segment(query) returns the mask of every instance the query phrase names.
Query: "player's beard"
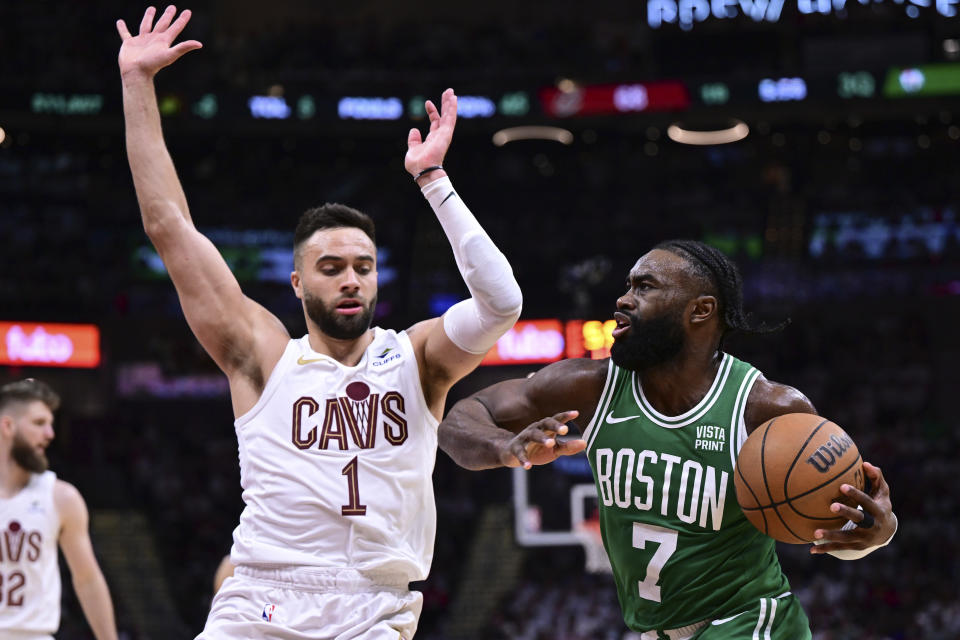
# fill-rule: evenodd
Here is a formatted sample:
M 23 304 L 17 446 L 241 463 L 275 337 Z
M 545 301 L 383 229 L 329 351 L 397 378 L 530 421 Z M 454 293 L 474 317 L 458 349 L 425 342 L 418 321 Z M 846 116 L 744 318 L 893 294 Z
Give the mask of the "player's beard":
M 334 307 L 329 307 L 319 298 L 313 296 L 304 290 L 304 300 L 306 312 L 309 317 L 326 335 L 339 340 L 352 340 L 360 337 L 370 328 L 377 300 L 375 295 L 361 312 L 353 315 L 338 314 Z
M 47 470 L 48 466 L 48 460 L 46 456 L 40 452 L 25 439 L 20 433 L 15 433 L 11 453 L 14 460 L 20 467 L 30 472 L 37 473 L 41 473 Z
M 643 371 L 669 361 L 681 352 L 686 341 L 682 323 L 683 307 L 676 310 L 668 310 L 656 316 L 642 320 L 633 314 L 627 314 L 630 318 L 630 330 L 626 336 L 616 339 L 611 348 L 611 357 L 614 363 L 621 368 L 633 371 Z

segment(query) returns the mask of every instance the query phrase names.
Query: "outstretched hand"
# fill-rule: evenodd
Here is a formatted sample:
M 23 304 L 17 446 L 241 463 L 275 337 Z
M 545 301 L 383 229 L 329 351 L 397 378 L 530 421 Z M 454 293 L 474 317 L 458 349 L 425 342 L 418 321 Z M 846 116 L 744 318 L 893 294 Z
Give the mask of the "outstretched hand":
M 889 487 L 882 475 L 880 468 L 868 462 L 863 462 L 863 469 L 870 481 L 871 494 L 867 494 L 850 485 L 845 484 L 840 487 L 843 493 L 861 506 L 862 510 L 837 502 L 831 504 L 831 510 L 857 524 L 859 526 L 846 530 L 815 530 L 816 545 L 811 548 L 811 553 L 820 554 L 835 551 L 860 551 L 871 547 L 885 544 L 897 529 L 897 519 L 892 509 Z M 873 524 L 866 527 L 872 518 Z
M 543 465 L 552 462 L 561 456 L 574 455 L 584 450 L 587 444 L 583 439 L 561 440 L 557 437 L 568 434 L 568 428 L 565 423 L 577 417 L 578 411 L 566 411 L 538 421 L 530 425 L 509 441 L 499 455 L 503 466 L 514 467 L 522 466 L 528 470 L 534 465 Z
M 446 153 L 451 143 L 457 117 L 457 97 L 452 89 L 447 88 L 442 94 L 441 107 L 439 111 L 432 101 L 426 101 L 425 106 L 430 124 L 426 139 L 422 139 L 420 131 L 416 128 L 412 128 L 408 135 L 408 148 L 405 158 L 405 168 L 414 178 L 424 169 L 435 166 L 441 166 Z
M 118 59 L 121 75 L 138 74 L 151 78 L 161 69 L 171 64 L 186 53 L 202 47 L 200 41 L 190 40 L 173 45 L 173 41 L 180 35 L 191 17 L 191 10 L 184 10 L 174 21 L 177 11 L 175 6 L 169 5 L 154 25 L 153 21 L 156 13 L 155 7 L 149 7 L 144 14 L 138 36 L 132 36 L 123 19 L 118 20 L 116 25 L 122 41 Z

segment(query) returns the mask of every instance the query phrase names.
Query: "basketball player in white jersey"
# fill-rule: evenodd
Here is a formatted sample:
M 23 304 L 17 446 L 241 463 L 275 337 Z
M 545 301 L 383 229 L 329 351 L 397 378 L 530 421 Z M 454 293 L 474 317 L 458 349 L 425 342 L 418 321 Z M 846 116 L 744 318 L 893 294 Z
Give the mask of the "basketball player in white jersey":
M 451 89 L 443 93 L 441 111 L 427 101 L 430 129 L 425 140 L 415 128 L 409 132 L 405 165 L 432 206 L 451 243 L 458 266 L 472 295 L 443 314 L 400 332 L 370 327 L 377 295 L 376 250 L 373 223 L 367 216 L 346 206 L 328 204 L 305 212 L 295 231 L 292 286 L 303 307 L 308 334 L 293 340 L 277 317 L 244 295 L 218 251 L 193 225 L 186 199 L 163 141 L 153 79 L 158 71 L 201 44 L 193 40 L 173 44 L 191 16 L 170 6 L 159 16 L 149 7 L 135 36 L 118 20 L 127 150 L 145 230 L 166 264 L 192 331 L 229 379 L 239 446 L 244 508 L 230 555 L 236 571 L 217 591 L 201 638 L 352 639 L 410 639 L 416 630 L 422 595 L 409 590 L 409 582 L 426 578 L 432 557 L 436 517 L 431 478 L 437 447 L 436 431 L 449 387 L 477 366 L 485 353 L 519 316 L 522 297 L 509 265 L 454 190 L 442 167 L 456 121 L 456 97 Z
M 115 640 L 117 636 L 109 591 L 94 554 L 89 536 L 87 507 L 79 492 L 47 469 L 45 450 L 54 437 L 53 412 L 59 407 L 59 397 L 44 383 L 33 378 L 0 386 L 0 637 L 13 640 L 51 640 L 59 626 L 61 591 L 57 546 L 62 549 L 71 573 L 73 586 L 96 640 Z

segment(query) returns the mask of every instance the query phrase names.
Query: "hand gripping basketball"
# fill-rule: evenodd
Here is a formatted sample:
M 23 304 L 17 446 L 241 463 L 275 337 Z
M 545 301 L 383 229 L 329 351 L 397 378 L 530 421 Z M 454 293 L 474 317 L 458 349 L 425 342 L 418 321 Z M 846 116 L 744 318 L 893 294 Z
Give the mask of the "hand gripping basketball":
M 578 411 L 566 411 L 538 421 L 530 425 L 509 441 L 500 455 L 501 462 L 506 466 L 513 467 L 521 466 L 527 470 L 536 465 L 548 464 L 563 455 L 573 455 L 586 449 L 586 443 L 583 439 L 561 440 L 556 436 L 566 435 L 569 429 L 565 423 L 577 417 Z
M 860 551 L 885 544 L 893 535 L 897 528 L 897 518 L 893 512 L 889 489 L 880 468 L 868 462 L 863 462 L 863 469 L 870 482 L 870 495 L 849 485 L 843 485 L 840 490 L 849 498 L 861 506 L 862 510 L 837 502 L 831 504 L 831 510 L 859 526 L 849 529 L 817 530 L 814 535 L 819 543 L 811 548 L 811 554 L 820 554 L 835 551 Z M 871 517 L 874 522 L 873 526 L 865 526 Z

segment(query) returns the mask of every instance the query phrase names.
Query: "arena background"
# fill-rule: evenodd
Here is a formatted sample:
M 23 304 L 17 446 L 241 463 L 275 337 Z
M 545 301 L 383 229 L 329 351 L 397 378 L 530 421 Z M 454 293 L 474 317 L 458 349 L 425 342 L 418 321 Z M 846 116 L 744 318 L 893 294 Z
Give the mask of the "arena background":
M 196 13 L 185 35 L 206 45 L 158 75 L 166 137 L 198 225 L 225 253 L 247 293 L 278 314 L 294 336 L 304 332 L 301 310 L 287 283 L 293 225 L 302 209 L 326 201 L 343 201 L 375 216 L 381 253 L 378 324 L 398 329 L 440 312 L 466 294 L 445 238 L 402 165 L 407 128 L 424 124 L 417 103 L 451 85 L 466 100 L 446 166 L 461 194 L 511 261 L 525 295 L 524 319 L 608 320 L 632 262 L 658 240 L 687 236 L 712 242 L 736 258 L 744 274 L 746 303 L 761 319 L 793 321 L 778 335 L 732 340 L 728 350 L 808 394 L 820 411 L 845 427 L 888 478 L 901 528 L 893 544 L 858 563 L 809 557 L 803 547 L 782 546 L 781 559 L 820 639 L 953 639 L 960 636 L 956 405 L 960 258 L 958 142 L 960 135 L 960 25 L 956 0 L 713 0 L 487 2 L 469 3 L 204 0 L 188 5 Z M 94 544 L 111 588 L 124 638 L 186 638 L 201 630 L 209 604 L 213 571 L 228 549 L 241 504 L 236 445 L 225 381 L 191 336 L 173 290 L 143 234 L 124 151 L 115 19 L 138 25 L 145 4 L 6 0 L 0 6 L 0 319 L 6 339 L 0 383 L 32 375 L 48 381 L 64 396 L 49 457 L 58 475 L 80 487 L 91 509 Z M 509 471 L 465 472 L 440 452 L 435 469 L 439 533 L 418 638 L 627 638 L 609 575 L 587 575 L 579 547 L 524 549 L 512 544 Z M 101 358 L 92 369 L 35 366 L 56 357 L 58 327 L 46 324 L 46 343 L 30 323 L 96 324 Z M 750 127 L 747 138 L 727 145 L 693 146 L 671 141 L 666 129 L 725 130 L 735 118 Z M 545 140 L 491 142 L 501 128 L 550 125 L 570 131 L 569 144 Z M 453 390 L 451 403 L 482 385 L 537 369 L 537 365 L 483 367 Z M 62 640 L 91 638 L 65 575 Z M 562 351 L 602 353 L 605 344 L 573 332 Z M 541 356 L 551 350 L 534 340 L 520 351 Z M 562 508 L 566 495 L 540 496 Z

